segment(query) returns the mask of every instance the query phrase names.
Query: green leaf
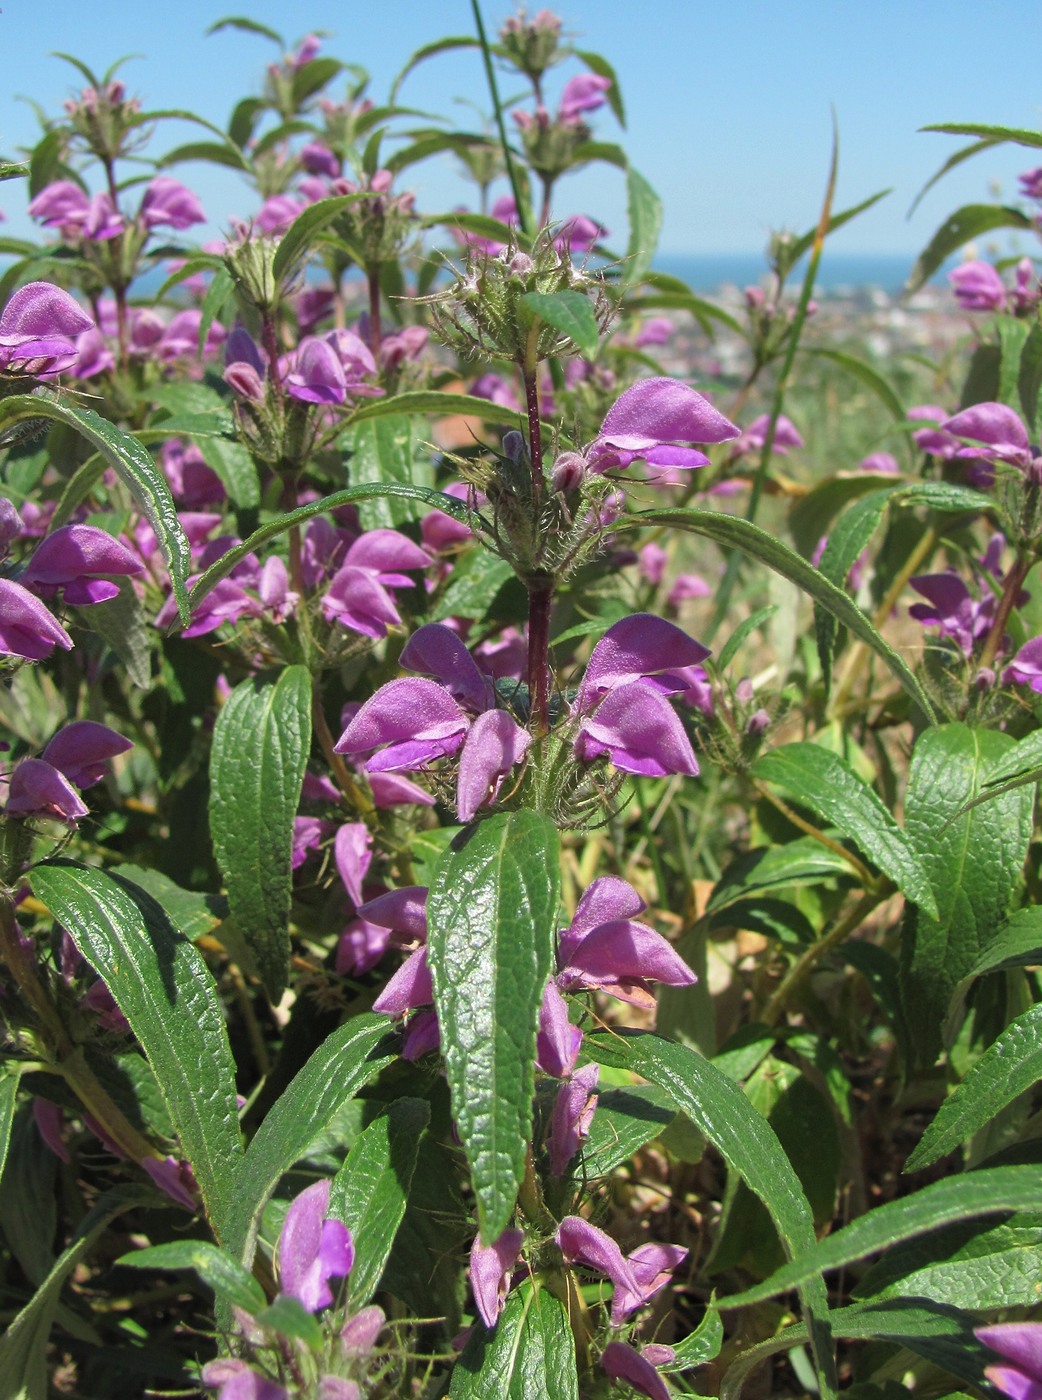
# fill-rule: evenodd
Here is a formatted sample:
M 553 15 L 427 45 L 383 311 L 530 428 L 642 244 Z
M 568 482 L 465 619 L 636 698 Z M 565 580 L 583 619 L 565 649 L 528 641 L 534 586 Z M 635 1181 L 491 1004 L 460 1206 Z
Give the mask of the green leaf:
M 586 294 L 577 290 L 568 290 L 552 293 L 528 292 L 519 299 L 537 317 L 565 335 L 575 344 L 587 359 L 596 359 L 600 341 L 600 331 L 592 302 Z
M 462 48 L 480 48 L 479 40 L 471 35 L 463 36 L 448 36 L 423 46 L 412 54 L 392 85 L 389 96 L 389 101 L 394 103 L 403 82 L 410 72 L 420 63 L 438 54 Z
M 508 244 L 518 239 L 518 230 L 490 216 L 460 211 L 425 216 L 420 222 L 426 227 L 444 226 L 453 231 L 457 230 L 499 243 Z M 388 168 L 393 168 L 396 160 L 400 164 L 405 152 L 401 152 L 388 163 Z M 447 134 L 440 139 L 440 144 L 451 144 L 451 139 Z M 430 143 L 433 147 L 434 137 Z
M 720 1152 L 729 1166 L 767 1207 L 789 1258 L 801 1257 L 814 1246 L 813 1214 L 798 1178 L 774 1132 L 738 1086 L 720 1070 L 693 1051 L 646 1032 L 621 1030 L 585 1037 L 585 1050 L 601 1063 L 625 1068 L 660 1086 Z M 828 1349 L 827 1298 L 823 1282 L 815 1271 L 800 1275 L 801 1300 L 811 1327 L 823 1395 L 835 1393 L 834 1367 Z
M 863 359 L 843 351 L 819 348 L 804 348 L 801 353 L 831 362 L 859 381 L 875 395 L 897 421 L 905 420 L 905 410 L 897 391 L 886 377 Z
M 354 424 L 344 435 L 340 443 L 351 452 L 349 470 L 352 481 L 370 483 L 396 483 L 433 488 L 434 474 L 431 450 L 415 437 L 413 419 L 403 415 L 377 418 Z M 386 495 L 375 497 L 361 505 L 359 515 L 363 529 L 395 528 L 424 514 L 424 506 L 406 498 Z
M 626 125 L 620 85 L 614 67 L 600 54 L 586 50 L 574 49 L 574 56 L 584 63 L 594 74 L 610 79 L 611 87 L 605 92 L 605 99 L 622 127 Z
M 981 793 L 961 810 L 966 811 L 1022 786 L 1034 785 L 1042 776 L 1042 730 L 1037 730 L 1017 742 L 1007 754 L 991 765 L 983 781 Z
M 1036 442 L 1042 429 L 1042 323 L 1035 321 L 1022 348 L 1017 386 L 1021 410 L 1027 426 L 1030 439 Z
M 162 907 L 176 928 L 193 942 L 209 933 L 227 914 L 225 902 L 218 896 L 183 889 L 160 871 L 127 863 L 119 866 L 118 873 L 122 879 L 129 880 L 152 896 Z
M 286 48 L 286 42 L 278 32 L 250 18 L 237 16 L 229 16 L 218 20 L 211 24 L 205 32 L 209 36 L 229 28 L 260 35 L 273 41 L 281 48 Z
M 666 1094 L 653 1086 L 634 1086 L 607 1090 L 600 1093 L 588 1136 L 582 1148 L 582 1176 L 585 1181 L 610 1173 L 615 1167 L 628 1160 L 651 1140 L 657 1137 L 675 1121 L 677 1114 Z
M 934 722 L 933 707 L 917 679 L 901 657 L 881 636 L 866 616 L 846 594 L 811 565 L 775 537 L 746 520 L 714 512 L 691 509 L 656 509 L 622 517 L 617 526 L 655 524 L 668 525 L 710 538 L 722 546 L 736 549 L 766 565 L 795 584 L 879 655 L 928 720 Z
M 71 935 L 80 953 L 104 980 L 144 1050 L 202 1194 L 208 1217 L 219 1240 L 224 1236 L 234 1197 L 233 1173 L 242 1158 L 236 1101 L 235 1074 L 223 1012 L 213 977 L 196 948 L 175 927 L 151 895 L 119 875 L 57 859 L 34 867 L 29 878 L 35 895 Z
M 718 1312 L 712 1307 L 708 1307 L 698 1327 L 674 1346 L 674 1356 L 673 1360 L 657 1368 L 664 1373 L 669 1374 L 695 1368 L 706 1364 L 720 1354 L 724 1338 L 723 1325 Z
M 932 510 L 947 513 L 971 513 L 975 515 L 994 509 L 994 503 L 983 492 L 949 483 L 933 481 L 919 481 L 900 485 L 893 494 L 894 502 L 902 506 L 924 506 Z
M 368 196 L 364 190 L 353 194 L 335 196 L 312 203 L 294 220 L 280 240 L 273 259 L 272 272 L 276 282 L 281 282 L 292 270 L 297 261 L 308 249 L 317 236 L 344 211 Z
M 904 1166 L 906 1172 L 919 1170 L 952 1151 L 987 1124 L 1004 1107 L 1042 1078 L 1042 1007 L 1042 1002 L 1031 1007 L 1007 1026 L 976 1062 L 942 1105 Z
M 718 654 L 714 659 L 718 672 L 724 672 L 742 644 L 750 634 L 769 620 L 778 610 L 778 604 L 769 604 L 757 610 L 738 625 Z
M 998 228 L 1028 229 L 1032 227 L 1031 221 L 1018 209 L 1006 206 L 974 204 L 961 207 L 942 224 L 916 262 L 905 286 L 905 294 L 919 290 L 948 257 L 968 242 Z
M 116 1261 L 117 1265 L 142 1269 L 173 1270 L 192 1269 L 221 1299 L 255 1317 L 265 1308 L 266 1300 L 259 1283 L 229 1254 L 204 1240 L 182 1240 L 136 1250 L 124 1255 Z
M 475 1325 L 470 1340 L 454 1366 L 449 1391 L 450 1400 L 532 1400 L 536 1396 L 559 1400 L 579 1400 L 574 1340 L 568 1317 L 561 1302 L 545 1288 L 538 1290 L 527 1281 L 511 1292 L 495 1329 L 489 1332 L 480 1321 Z
M 184 143 L 165 153 L 156 164 L 160 168 L 168 168 L 179 163 L 194 162 L 204 162 L 224 166 L 243 173 L 250 173 L 250 163 L 244 154 L 236 149 L 230 141 L 212 141 L 199 140 Z M 185 267 L 173 275 L 179 281 L 192 273 Z M 170 284 L 169 278 L 163 289 L 164 295 Z M 197 256 L 192 262 L 199 261 Z
M 2 1183 L 4 1167 L 6 1163 L 11 1137 L 18 1087 L 18 1076 L 6 1073 L 0 1080 L 0 1183 Z
M 1042 1216 L 1037 1211 L 1015 1215 L 1000 1223 L 964 1222 L 891 1248 L 859 1281 L 853 1295 L 861 1299 L 906 1298 L 924 1299 L 976 1311 L 1029 1307 L 1039 1302 L 1039 1261 L 1042 1256 Z
M 338 1029 L 315 1052 L 271 1108 L 246 1151 L 232 1185 L 231 1222 L 225 1243 L 250 1268 L 256 1247 L 256 1232 L 262 1210 L 281 1177 L 298 1161 L 341 1106 L 349 1100 L 395 1058 L 397 1042 L 386 1017 L 366 1013 L 353 1018 Z
M 434 417 L 454 415 L 465 415 L 517 428 L 522 420 L 522 415 L 517 411 L 472 395 L 423 390 L 417 390 L 379 399 L 367 399 L 355 408 L 349 420 L 350 425 L 387 415 L 420 414 Z
M 1003 971 L 1042 963 L 1042 907 L 1037 905 L 1015 911 L 982 953 L 964 980 L 965 984 L 991 971 Z
M 146 624 L 143 606 L 130 580 L 125 578 L 118 581 L 118 594 L 112 598 L 78 611 L 85 628 L 94 631 L 122 663 L 131 682 L 138 687 L 147 690 L 151 683 L 151 656 L 150 633 Z
M 944 175 L 968 159 L 1002 142 L 999 138 L 984 138 L 956 152 L 936 171 L 919 191 L 910 207 L 906 217 L 910 219 L 925 195 Z
M 353 1312 L 368 1303 L 377 1289 L 407 1205 L 421 1137 L 430 1120 L 430 1106 L 425 1100 L 404 1098 L 392 1103 L 388 1112 L 375 1120 L 360 1134 L 333 1183 L 327 1215 L 349 1226 L 355 1244 L 355 1257 L 349 1280 L 350 1307 Z
M 905 805 L 905 834 L 925 867 L 936 898 L 937 918 L 922 908 L 909 910 L 902 939 L 902 993 L 916 1050 L 924 1063 L 933 1058 L 941 1047 L 940 1029 L 952 994 L 1005 922 L 1012 895 L 1024 863 L 1031 831 L 1032 796 L 1028 790 L 1009 793 L 971 811 L 962 811 L 967 801 L 976 796 L 991 767 L 1014 745 L 1008 735 L 951 723 L 923 733 L 914 748 Z
M 166 561 L 180 615 L 186 624 L 189 618 L 185 580 L 191 566 L 190 546 L 179 522 L 176 508 L 165 477 L 151 456 L 138 441 L 92 410 L 44 397 L 16 395 L 0 400 L 0 432 L 20 422 L 44 418 L 70 426 L 88 440 L 104 457 L 133 495 L 152 528 Z
M 638 171 L 629 168 L 626 175 L 629 234 L 624 271 L 625 280 L 630 283 L 640 282 L 651 266 L 661 233 L 663 214 L 662 201 L 651 186 Z
M 919 130 L 947 134 L 972 136 L 995 142 L 1009 142 L 1032 148 L 1042 148 L 1042 132 L 1004 126 L 975 123 L 949 123 L 928 125 Z
M 463 503 L 438 491 L 405 484 L 365 484 L 338 492 L 274 518 L 255 531 L 240 545 L 227 551 L 201 576 L 192 589 L 189 599 L 189 609 L 194 609 L 225 576 L 246 556 L 294 526 L 339 507 L 383 495 L 404 497 L 423 501 L 432 508 L 438 509 L 466 523 L 471 523 L 471 514 Z
M 850 876 L 852 872 L 848 861 L 813 838 L 805 837 L 784 845 L 753 849 L 736 858 L 727 868 L 711 895 L 706 912 L 714 914 L 753 894 L 758 895 L 800 884 L 819 883 L 825 879 Z
M 26 1305 L 16 1316 L 0 1339 L 0 1400 L 48 1400 L 47 1340 L 59 1305 L 60 1292 L 66 1279 L 86 1255 L 115 1218 L 129 1210 L 154 1202 L 154 1193 L 138 1185 L 119 1187 L 104 1193 L 81 1222 L 69 1245 L 55 1262 L 46 1278 Z
M 234 282 L 226 266 L 222 266 L 215 274 L 204 296 L 198 336 L 198 355 L 202 358 L 211 326 L 220 314 L 225 304 L 234 293 Z
M 750 1306 L 820 1276 L 824 1271 L 838 1268 L 904 1240 L 920 1236 L 947 1224 L 1010 1211 L 1035 1209 L 1038 1204 L 1038 1171 L 1035 1165 L 982 1169 L 931 1184 L 908 1196 L 880 1205 L 791 1260 L 767 1280 L 727 1299 L 727 1308 Z
M 976 1318 L 943 1305 L 904 1300 L 899 1302 L 885 1302 L 834 1309 L 830 1314 L 830 1323 L 836 1337 L 853 1340 L 881 1339 L 896 1343 L 976 1385 L 983 1382 L 983 1352 L 973 1334 Z M 802 1344 L 809 1338 L 805 1324 L 796 1324 L 743 1352 L 729 1368 L 720 1392 L 721 1400 L 737 1400 L 748 1377 L 763 1361 L 780 1352 Z M 892 1388 L 873 1389 L 873 1400 L 891 1400 Z M 843 1392 L 844 1396 L 862 1396 L 862 1387 L 855 1386 Z M 898 1385 L 900 1397 L 911 1393 Z
M 757 760 L 752 769 L 753 777 L 782 787 L 791 797 L 849 838 L 908 899 L 935 916 L 938 908 L 924 865 L 884 803 L 839 756 L 815 743 L 798 742 L 770 751 Z
M 997 400 L 1017 410 L 1019 397 L 1018 390 L 1021 356 L 1031 328 L 1026 321 L 1007 315 L 996 316 L 995 325 L 1000 349 L 999 384 Z
M 311 679 L 305 666 L 288 666 L 273 684 L 270 678 L 250 678 L 237 686 L 220 711 L 214 731 L 210 768 L 210 821 L 216 859 L 226 883 L 231 914 L 246 939 L 271 999 L 278 1002 L 286 985 L 290 952 L 291 863 L 293 828 L 311 741 Z
M 884 488 L 861 498 L 846 510 L 829 533 L 818 567 L 823 575 L 839 588 L 845 589 L 848 574 L 882 520 L 893 494 L 893 488 Z M 831 687 L 831 675 L 838 625 L 832 614 L 815 605 L 815 625 L 818 651 L 826 695 Z
M 495 815 L 463 830 L 438 861 L 427 901 L 428 951 L 454 1118 L 471 1170 L 483 1241 L 492 1242 L 509 1223 L 523 1174 L 526 1147 L 531 1137 L 536 1037 L 541 998 L 552 963 L 552 949 L 559 892 L 559 837 L 551 820 L 539 811 L 522 810 Z
M 324 1335 L 318 1321 L 297 1298 L 281 1293 L 274 1301 L 257 1316 L 256 1321 L 263 1327 L 267 1327 L 302 1344 L 310 1352 L 317 1353 L 322 1349 Z
M 261 495 L 257 468 L 250 452 L 243 444 L 231 439 L 218 436 L 207 436 L 200 439 L 198 446 L 205 462 L 218 476 L 233 504 L 240 509 L 250 509 L 260 505 Z
M 30 168 L 28 164 L 23 162 L 0 162 L 0 181 L 4 181 L 16 178 L 23 178 L 28 176 Z
M 888 188 L 878 192 L 855 205 L 830 216 L 826 228 L 826 233 L 831 234 L 873 206 L 888 195 L 892 191 Z M 786 265 L 789 269 L 806 253 L 810 251 L 817 237 L 817 226 L 793 241 L 786 251 Z

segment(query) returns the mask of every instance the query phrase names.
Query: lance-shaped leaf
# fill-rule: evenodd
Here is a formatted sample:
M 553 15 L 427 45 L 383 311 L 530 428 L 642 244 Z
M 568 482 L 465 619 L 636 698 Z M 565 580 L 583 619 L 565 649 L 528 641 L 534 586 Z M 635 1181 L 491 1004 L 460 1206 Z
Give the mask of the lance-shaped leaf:
M 81 955 L 103 978 L 142 1047 L 151 1066 L 185 1154 L 192 1167 L 212 1226 L 219 1239 L 224 1235 L 234 1195 L 233 1174 L 242 1158 L 235 1092 L 234 1068 L 223 1014 L 212 975 L 197 950 L 172 924 L 160 905 L 142 889 L 114 874 L 62 860 L 35 866 L 29 879 L 35 895 L 70 933 Z
M 629 168 L 626 176 L 629 237 L 623 275 L 628 283 L 638 283 L 649 270 L 657 248 L 663 220 L 662 201 L 647 180 L 636 170 Z
M 127 1253 L 116 1261 L 118 1265 L 142 1269 L 173 1270 L 193 1269 L 219 1298 L 255 1317 L 266 1305 L 264 1293 L 257 1281 L 228 1253 L 203 1240 L 179 1240 Z
M 523 295 L 520 300 L 534 315 L 565 335 L 590 359 L 595 358 L 599 347 L 600 333 L 593 305 L 589 297 L 583 292 L 570 290 L 553 293 L 530 292 Z
M 133 495 L 149 522 L 166 560 L 179 612 L 184 622 L 188 621 L 188 605 L 185 582 L 191 563 L 190 546 L 178 520 L 177 511 L 165 477 L 150 454 L 137 440 L 91 410 L 48 398 L 16 394 L 0 402 L 0 433 L 20 422 L 44 418 L 67 425 L 85 437 L 104 457 Z
M 978 794 L 991 769 L 1014 745 L 1008 735 L 951 723 L 921 734 L 914 750 L 905 805 L 905 836 L 918 853 L 934 892 L 938 912 L 935 918 L 922 907 L 909 911 L 902 938 L 902 994 L 918 1054 L 925 1063 L 941 1049 L 940 1030 L 952 993 L 1005 923 L 1015 885 L 1023 866 L 1031 831 L 1032 796 L 1028 787 L 1009 792 L 968 812 L 962 809 Z
M 531 1136 L 536 1041 L 541 997 L 550 970 L 559 891 L 559 839 L 553 823 L 540 812 L 523 810 L 494 816 L 464 830 L 438 860 L 427 903 L 428 953 L 455 1121 L 471 1169 L 483 1241 L 490 1244 L 509 1223 L 524 1168 L 525 1151 Z
M 349 1281 L 350 1308 L 354 1312 L 369 1302 L 378 1286 L 406 1210 L 422 1134 L 430 1120 L 430 1106 L 425 1100 L 404 1098 L 393 1103 L 387 1113 L 372 1122 L 359 1136 L 332 1185 L 327 1216 L 349 1226 L 356 1250 Z
M 678 1109 L 683 1110 L 767 1207 L 790 1260 L 812 1249 L 815 1240 L 812 1210 L 798 1178 L 774 1131 L 731 1078 L 694 1051 L 645 1032 L 625 1030 L 585 1037 L 586 1049 L 598 1062 L 631 1070 L 666 1091 Z M 827 1296 L 820 1275 L 810 1271 L 802 1273 L 798 1283 L 804 1311 L 811 1328 L 812 1344 L 823 1395 L 835 1395 L 835 1371 L 829 1343 Z
M 905 294 L 919 290 L 948 257 L 970 241 L 999 228 L 1030 229 L 1033 223 L 1020 209 L 1008 206 L 975 204 L 962 207 L 949 216 L 936 232 L 927 247 L 920 255 L 905 285 Z
M 351 453 L 350 468 L 352 479 L 369 483 L 403 483 L 428 488 L 433 486 L 433 470 L 429 448 L 424 447 L 415 432 L 412 418 L 402 415 L 366 420 L 349 428 L 341 440 Z M 407 521 L 416 520 L 429 509 L 427 502 L 387 495 L 373 498 L 360 506 L 359 516 L 363 529 L 397 528 Z
M 1038 1168 L 1034 1165 L 982 1169 L 936 1182 L 911 1195 L 873 1208 L 870 1212 L 801 1253 L 763 1282 L 727 1299 L 728 1308 L 750 1306 L 819 1276 L 823 1271 L 838 1268 L 903 1240 L 914 1238 L 951 1223 L 1004 1212 L 1037 1208 L 1038 1200 Z
M 809 809 L 850 839 L 910 900 L 935 915 L 937 906 L 925 867 L 884 803 L 839 756 L 816 744 L 799 741 L 765 753 L 751 769 L 754 777 L 781 787 L 801 805 Z
M 387 1018 L 373 1014 L 356 1016 L 335 1031 L 305 1064 L 271 1108 L 246 1151 L 234 1182 L 232 1216 L 226 1242 L 248 1268 L 252 1263 L 260 1214 L 280 1178 L 299 1160 L 341 1107 L 394 1059 L 396 1038 L 389 1031 Z
M 621 518 L 617 524 L 662 524 L 700 534 L 727 548 L 734 548 L 766 565 L 795 584 L 879 655 L 928 720 L 934 722 L 934 710 L 921 685 L 898 653 L 885 641 L 868 618 L 845 593 L 804 559 L 775 537 L 746 520 L 716 512 L 690 509 L 656 509 Z
M 499 1400 L 530 1400 L 539 1395 L 559 1400 L 579 1400 L 573 1332 L 562 1303 L 546 1289 L 538 1290 L 528 1281 L 511 1293 L 494 1331 L 475 1326 L 469 1342 L 455 1365 L 449 1392 L 450 1400 L 486 1400 L 494 1395 Z
M 215 727 L 210 767 L 211 788 L 210 818 L 216 858 L 227 887 L 230 911 L 251 949 L 269 995 L 277 1001 L 285 987 L 290 951 L 289 927 L 293 822 L 296 815 L 310 745 L 311 679 L 305 667 L 291 665 L 276 681 L 251 679 L 240 684 L 224 704 Z
M 906 1163 L 905 1171 L 917 1171 L 950 1152 L 984 1126 L 1007 1104 L 1042 1078 L 1042 1004 L 1036 1004 L 1014 1020 L 987 1049 L 945 1101 Z
M 929 1299 L 937 1303 L 981 1311 L 1034 1305 L 1038 1301 L 1040 1253 L 1042 1249 L 1042 1215 L 1037 1210 L 1013 1215 L 1001 1221 L 960 1222 L 921 1238 L 903 1242 L 888 1250 L 859 1281 L 853 1295 L 863 1299 Z
M 334 196 L 311 203 L 293 222 L 280 240 L 272 263 L 272 276 L 279 282 L 293 269 L 294 265 L 327 226 L 349 207 L 368 197 L 366 191 L 359 191 L 353 194 Z

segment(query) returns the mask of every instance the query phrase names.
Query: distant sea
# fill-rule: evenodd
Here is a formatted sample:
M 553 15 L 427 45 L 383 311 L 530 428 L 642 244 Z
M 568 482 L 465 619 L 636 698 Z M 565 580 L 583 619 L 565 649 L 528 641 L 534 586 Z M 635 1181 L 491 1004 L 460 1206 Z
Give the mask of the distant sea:
M 697 293 L 710 294 L 727 283 L 741 288 L 759 283 L 768 269 L 764 254 L 723 252 L 715 254 L 659 254 L 654 261 L 654 270 L 680 278 Z M 832 254 L 826 249 L 819 266 L 816 284 L 824 292 L 874 287 L 890 294 L 896 294 L 901 290 L 916 260 L 914 254 Z M 802 262 L 790 276 L 788 286 L 797 287 L 806 267 Z M 945 283 L 945 273 L 943 268 L 930 280 Z

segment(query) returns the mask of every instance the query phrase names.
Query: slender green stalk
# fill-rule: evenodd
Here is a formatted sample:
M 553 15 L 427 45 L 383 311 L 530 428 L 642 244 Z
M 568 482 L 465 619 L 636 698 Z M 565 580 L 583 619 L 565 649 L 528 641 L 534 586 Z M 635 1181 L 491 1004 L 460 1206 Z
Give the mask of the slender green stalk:
M 527 202 L 524 198 L 508 139 L 503 109 L 498 92 L 491 52 L 479 5 L 479 0 L 470 0 L 480 45 L 508 177 L 518 213 L 521 232 L 528 236 L 533 232 Z
M 888 881 L 880 888 L 866 891 L 855 906 L 835 923 L 827 934 L 809 947 L 791 968 L 767 1003 L 761 1018 L 769 1026 L 775 1026 L 785 1013 L 794 993 L 798 990 L 816 965 L 829 953 L 844 942 L 860 925 L 870 912 L 893 893 L 894 886 Z

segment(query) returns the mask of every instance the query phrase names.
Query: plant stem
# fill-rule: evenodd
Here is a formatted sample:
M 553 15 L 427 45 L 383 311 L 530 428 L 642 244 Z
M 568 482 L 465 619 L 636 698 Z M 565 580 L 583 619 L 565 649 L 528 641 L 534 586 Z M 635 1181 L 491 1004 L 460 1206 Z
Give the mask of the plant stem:
M 342 793 L 350 806 L 361 816 L 371 816 L 375 810 L 373 802 L 354 779 L 342 755 L 335 751 L 333 737 L 328 725 L 317 686 L 317 682 L 313 681 L 312 710 L 313 729 L 323 753 Z
M 1031 559 L 1018 554 L 1004 582 L 1002 595 L 1000 599 L 993 624 L 987 636 L 979 662 L 980 668 L 991 667 L 1000 647 L 1010 615 L 1032 563 Z
M 528 651 L 528 682 L 531 714 L 536 738 L 545 735 L 549 729 L 549 628 L 554 586 L 553 576 L 535 571 L 525 579 L 529 600 Z M 531 501 L 537 537 L 545 492 L 541 429 L 535 355 L 531 354 L 522 369 L 527 411 L 529 451 L 531 468 Z
M 753 779 L 753 785 L 759 795 L 768 801 L 789 821 L 799 829 L 842 858 L 848 863 L 861 884 L 866 886 L 872 883 L 873 877 L 865 865 L 851 852 L 802 817 L 782 799 L 775 794 L 762 782 Z
M 381 339 L 380 278 L 380 265 L 376 264 L 368 267 L 366 271 L 368 291 L 369 311 L 369 347 L 374 359 L 379 362 Z

